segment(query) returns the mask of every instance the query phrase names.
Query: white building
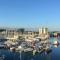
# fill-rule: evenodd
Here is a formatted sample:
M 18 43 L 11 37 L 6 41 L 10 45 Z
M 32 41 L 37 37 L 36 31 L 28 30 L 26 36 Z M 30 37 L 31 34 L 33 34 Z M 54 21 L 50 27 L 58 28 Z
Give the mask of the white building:
M 48 30 L 47 28 L 40 28 L 39 31 L 39 35 L 40 39 L 44 40 L 48 38 L 49 37 Z
M 48 32 L 48 28 L 39 28 L 39 35 L 43 34 L 47 34 Z

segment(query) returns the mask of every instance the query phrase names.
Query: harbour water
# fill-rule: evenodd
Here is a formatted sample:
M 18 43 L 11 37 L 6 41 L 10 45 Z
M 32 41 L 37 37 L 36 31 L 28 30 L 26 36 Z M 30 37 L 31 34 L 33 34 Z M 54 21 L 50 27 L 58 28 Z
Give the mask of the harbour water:
M 4 57 L 4 60 L 60 60 L 60 45 L 56 47 L 52 46 L 52 52 L 48 53 L 50 54 L 42 53 L 43 54 L 37 53 L 37 54 L 33 56 L 32 52 L 19 52 L 21 53 L 12 52 L 6 49 L 0 49 L 0 56 L 4 55 L 5 59 Z M 48 40 L 52 43 L 56 40 L 58 40 L 60 44 L 60 38 L 51 38 Z

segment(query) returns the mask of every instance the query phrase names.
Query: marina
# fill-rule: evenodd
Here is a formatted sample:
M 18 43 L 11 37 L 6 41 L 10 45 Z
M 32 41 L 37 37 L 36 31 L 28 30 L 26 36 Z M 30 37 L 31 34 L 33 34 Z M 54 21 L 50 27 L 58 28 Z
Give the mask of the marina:
M 57 49 L 60 45 L 60 38 L 56 36 L 54 37 L 50 37 L 51 34 L 48 33 L 48 28 L 40 28 L 42 29 L 39 28 L 38 34 L 35 32 L 31 31 L 27 31 L 27 33 L 25 30 L 23 34 L 21 34 L 21 31 L 19 31 L 8 29 L 8 30 L 0 32 L 1 33 L 0 36 L 1 36 L 0 39 L 0 60 L 37 60 L 35 59 L 39 60 L 42 59 L 40 60 L 44 60 L 44 58 L 47 60 L 47 59 L 50 60 L 48 59 L 53 60 L 51 59 L 50 59 L 53 54 L 54 49 L 56 48 Z M 46 57 L 49 56 L 50 56 L 50 58 Z M 6 32 L 4 33 L 2 32 Z M 4 34 L 4 36 L 2 35 Z
M 1 36 L 0 39 L 0 60 L 41 60 L 39 59 L 43 60 L 45 59 L 48 60 L 46 59 L 50 60 L 48 59 L 53 60 L 49 58 L 51 58 L 51 56 L 55 54 L 53 54 L 54 49 L 58 49 L 60 45 L 60 38 L 56 36 L 54 37 L 50 37 L 51 34 L 48 33 L 48 29 L 46 28 L 41 28 L 40 30 L 39 28 L 38 35 L 36 32 L 30 31 L 26 31 L 28 32 L 24 31 L 23 35 L 20 30 L 19 32 L 18 30 L 18 33 L 16 30 L 12 30 L 10 29 L 0 32 L 1 33 L 0 36 Z M 54 52 L 55 53 L 58 51 Z M 3 35 L 4 33 L 4 37 Z M 50 57 L 48 57 L 49 55 Z
M 51 60 L 57 60 L 55 59 L 59 58 L 58 60 L 60 59 L 59 55 L 60 55 L 60 53 L 58 53 L 60 49 L 60 45 L 56 47 L 55 48 L 53 44 L 51 47 L 52 47 L 52 50 L 44 50 L 46 51 L 41 50 L 37 53 L 35 50 L 34 52 L 30 51 L 30 48 L 29 48 L 25 51 L 14 52 L 9 50 L 10 49 L 0 49 L 1 60 L 3 56 L 5 58 L 2 60 L 37 60 L 35 59 L 40 60 L 40 59 L 43 60 L 45 59 L 48 60 L 46 59 Z M 48 40 L 52 43 L 53 43 L 55 38 L 51 38 Z M 59 41 L 60 43 L 60 39 L 56 39 Z M 57 53 L 57 56 L 55 57 L 53 57 L 56 55 Z M 28 52 L 28 50 L 29 50 L 29 51 Z M 36 52 L 36 53 L 35 54 L 35 52 Z M 54 56 L 53 56 L 53 55 L 54 55 Z
M 0 0 L 0 60 L 60 60 L 60 0 L 56 1 L 58 0 Z

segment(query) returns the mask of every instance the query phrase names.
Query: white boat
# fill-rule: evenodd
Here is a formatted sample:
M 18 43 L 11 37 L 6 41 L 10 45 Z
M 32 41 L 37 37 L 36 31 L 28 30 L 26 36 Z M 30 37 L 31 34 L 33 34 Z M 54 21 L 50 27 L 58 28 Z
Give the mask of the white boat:
M 31 48 L 26 48 L 25 50 L 24 48 L 24 52 L 29 52 L 34 50 Z
M 59 44 L 59 43 L 56 39 L 53 44 L 55 48 L 57 48 Z
M 15 51 L 15 47 L 10 47 L 10 51 Z
M 57 40 L 55 40 L 53 44 L 54 45 L 58 45 L 59 44 Z
M 18 46 L 18 48 L 16 48 L 16 51 L 24 51 L 24 48 L 22 46 Z

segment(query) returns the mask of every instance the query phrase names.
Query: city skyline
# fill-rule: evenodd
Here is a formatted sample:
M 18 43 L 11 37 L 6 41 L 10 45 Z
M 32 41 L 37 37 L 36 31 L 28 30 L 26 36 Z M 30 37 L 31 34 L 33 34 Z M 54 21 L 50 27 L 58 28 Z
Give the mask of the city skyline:
M 52 30 L 56 30 L 56 28 L 59 28 L 57 30 L 59 30 L 60 28 L 60 7 L 59 9 L 60 5 L 59 1 L 60 2 L 59 0 L 48 0 L 50 1 L 46 0 L 1 0 L 0 3 L 0 27 L 16 27 L 20 28 L 18 27 L 29 28 L 44 27 L 48 27 L 50 30 L 52 27 Z

